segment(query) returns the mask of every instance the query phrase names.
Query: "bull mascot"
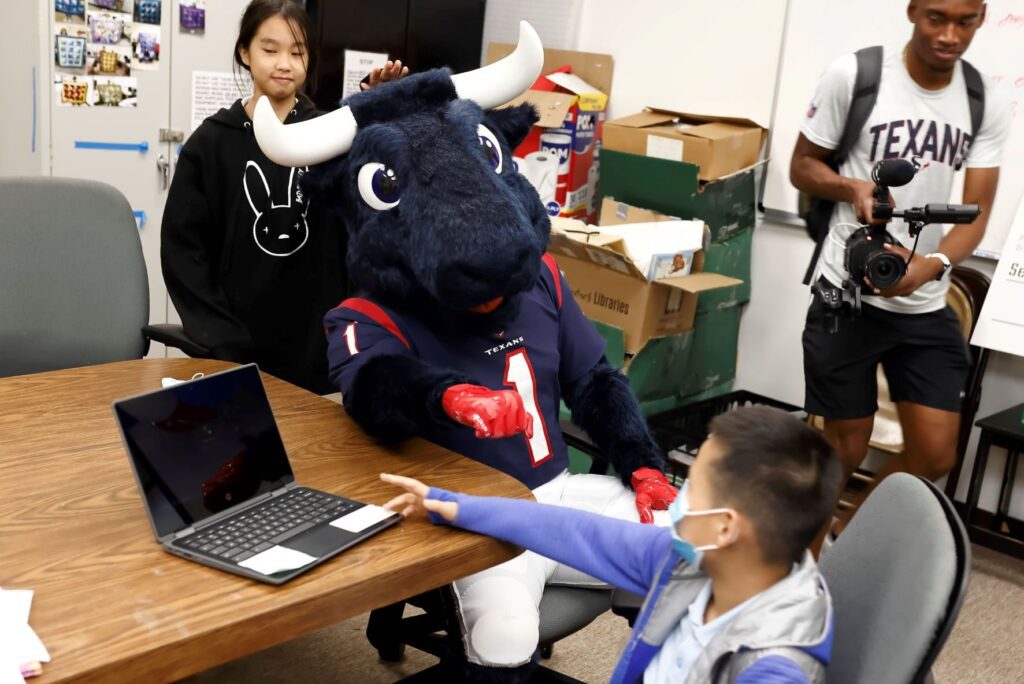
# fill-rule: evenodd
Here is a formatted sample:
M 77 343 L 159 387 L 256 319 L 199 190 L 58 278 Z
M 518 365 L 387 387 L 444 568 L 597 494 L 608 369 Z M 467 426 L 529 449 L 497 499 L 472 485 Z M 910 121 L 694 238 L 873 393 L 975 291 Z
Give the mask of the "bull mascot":
M 516 51 L 497 63 L 457 75 L 439 68 L 351 96 L 342 108 L 314 120 L 285 126 L 265 100 L 255 108 L 254 129 L 259 145 L 272 161 L 295 167 L 313 165 L 303 184 L 310 196 L 331 206 L 346 222 L 349 232 L 347 263 L 350 279 L 363 296 L 346 300 L 325 316 L 331 379 L 341 390 L 346 411 L 371 435 L 390 442 L 417 435 L 511 475 L 530 488 L 538 501 L 580 508 L 620 518 L 653 522 L 652 510 L 666 510 L 676 493 L 663 474 L 665 465 L 623 375 L 611 367 L 604 356 L 604 341 L 583 315 L 547 248 L 551 224 L 535 190 L 513 165 L 512 153 L 538 118 L 530 104 L 494 110 L 529 88 L 541 72 L 544 51 L 535 30 L 523 21 Z M 599 585 L 594 579 L 528 551 L 509 562 L 455 582 L 469 681 L 526 681 L 538 646 L 538 608 L 545 583 Z M 605 458 L 623 477 L 567 473 L 568 456 L 557 418 L 562 398 Z

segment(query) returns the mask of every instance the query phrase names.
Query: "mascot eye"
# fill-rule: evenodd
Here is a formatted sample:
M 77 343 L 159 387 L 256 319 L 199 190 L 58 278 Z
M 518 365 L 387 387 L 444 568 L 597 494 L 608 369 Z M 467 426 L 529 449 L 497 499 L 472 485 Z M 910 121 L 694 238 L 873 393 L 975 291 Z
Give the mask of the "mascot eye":
M 396 172 L 392 169 L 380 163 L 367 163 L 360 168 L 357 179 L 358 189 L 363 200 L 372 208 L 379 211 L 385 211 L 397 206 L 400 200 L 400 186 Z
M 479 142 L 485 158 L 489 163 L 494 171 L 500 174 L 503 169 L 501 148 L 494 134 L 488 129 L 482 125 L 478 125 L 478 130 Z

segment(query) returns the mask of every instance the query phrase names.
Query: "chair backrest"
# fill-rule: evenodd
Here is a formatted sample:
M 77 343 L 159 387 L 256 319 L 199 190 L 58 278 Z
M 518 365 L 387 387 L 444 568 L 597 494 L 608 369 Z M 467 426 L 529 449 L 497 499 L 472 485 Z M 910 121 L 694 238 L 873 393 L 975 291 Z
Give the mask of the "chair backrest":
M 952 269 L 950 277 L 950 300 L 954 298 L 960 299 L 963 303 L 958 306 L 952 301 L 948 301 L 963 321 L 965 332 L 965 338 L 969 339 L 975 327 L 990 286 L 990 278 L 984 274 L 973 269 L 961 266 L 957 266 Z
M 141 328 L 148 322 L 149 296 L 147 274 L 136 223 L 126 197 L 109 185 L 87 180 L 41 177 L 37 178 L 0 178 L 0 377 L 142 357 L 146 344 Z
M 888 476 L 871 494 L 835 544 L 821 556 L 820 568 L 830 589 L 835 609 L 835 639 L 827 679 L 830 684 L 863 684 L 881 682 L 921 682 L 927 676 L 957 618 L 965 594 L 970 566 L 970 549 L 967 533 L 947 497 L 928 481 L 902 472 Z

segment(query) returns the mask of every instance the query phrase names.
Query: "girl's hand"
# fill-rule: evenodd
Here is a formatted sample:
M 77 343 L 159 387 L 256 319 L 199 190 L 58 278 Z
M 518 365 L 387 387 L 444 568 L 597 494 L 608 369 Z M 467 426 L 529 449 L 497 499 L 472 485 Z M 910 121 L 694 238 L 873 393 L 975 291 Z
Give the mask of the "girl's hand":
M 388 60 L 383 68 L 376 68 L 372 70 L 369 76 L 369 83 L 361 83 L 361 89 L 366 90 L 385 82 L 396 80 L 409 74 L 409 67 L 403 67 L 400 60 L 392 61 Z
M 399 487 L 407 491 L 385 503 L 383 507 L 391 512 L 400 512 L 403 517 L 408 517 L 418 511 L 425 510 L 439 515 L 449 522 L 453 522 L 457 516 L 458 504 L 454 502 L 449 502 L 426 498 L 430 488 L 418 480 L 406 477 L 381 472 L 380 479 L 385 482 Z

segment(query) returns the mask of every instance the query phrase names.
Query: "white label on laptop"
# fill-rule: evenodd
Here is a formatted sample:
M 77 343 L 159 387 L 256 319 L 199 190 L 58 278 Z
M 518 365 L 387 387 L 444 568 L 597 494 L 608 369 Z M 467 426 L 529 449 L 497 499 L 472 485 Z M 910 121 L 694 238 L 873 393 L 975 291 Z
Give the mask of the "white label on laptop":
M 651 134 L 647 136 L 646 147 L 646 156 L 680 162 L 683 161 L 683 156 L 684 144 L 682 140 L 677 140 Z
M 331 522 L 330 525 L 353 533 L 357 533 L 362 531 L 373 525 L 382 521 L 393 515 L 393 513 L 377 505 L 368 504 L 358 509 Z
M 299 551 L 281 546 L 275 546 L 237 564 L 265 575 L 272 575 L 276 573 L 297 569 L 315 561 L 314 557 Z

